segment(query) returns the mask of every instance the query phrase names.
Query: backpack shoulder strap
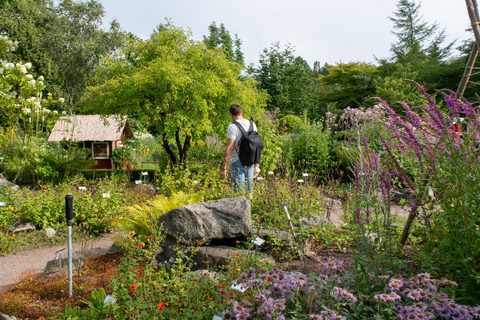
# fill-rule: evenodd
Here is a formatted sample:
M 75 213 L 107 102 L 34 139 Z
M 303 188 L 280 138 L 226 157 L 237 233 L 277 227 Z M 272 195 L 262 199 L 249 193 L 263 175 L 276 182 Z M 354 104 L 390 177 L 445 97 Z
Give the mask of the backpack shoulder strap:
M 250 123 L 249 132 L 253 132 L 254 130 L 253 123 L 254 122 L 250 120 Z
M 239 128 L 242 133 L 242 135 L 245 134 L 245 130 L 241 124 L 236 121 L 234 121 L 233 124 L 234 124 Z

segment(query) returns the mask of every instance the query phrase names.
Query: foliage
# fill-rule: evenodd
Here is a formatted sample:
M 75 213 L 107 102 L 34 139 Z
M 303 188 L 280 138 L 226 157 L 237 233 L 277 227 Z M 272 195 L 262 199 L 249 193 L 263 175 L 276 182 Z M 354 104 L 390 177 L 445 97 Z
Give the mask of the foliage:
M 309 111 L 315 108 L 313 95 L 315 87 L 314 74 L 307 62 L 303 58 L 294 56 L 294 49 L 288 43 L 282 51 L 280 45 L 277 41 L 269 48 L 264 49 L 262 54 L 261 54 L 258 67 L 249 66 L 248 70 L 248 74 L 254 77 L 258 82 L 258 87 L 268 93 L 270 99 L 267 103 L 267 110 L 272 112 L 278 107 L 285 114 L 301 114 L 305 110 Z
M 0 158 L 5 175 L 15 182 L 31 182 L 44 181 L 57 182 L 62 181 L 66 178 L 72 176 L 82 170 L 92 166 L 97 162 L 93 159 L 86 159 L 86 150 L 74 148 L 65 148 L 60 145 L 48 145 L 43 139 L 39 138 L 30 137 L 24 141 L 25 145 L 21 145 L 19 141 L 15 140 L 0 149 Z
M 274 112 L 266 111 L 262 117 L 262 122 L 266 124 L 262 129 L 260 133 L 262 135 L 264 147 L 261 158 L 260 165 L 261 170 L 265 173 L 269 171 L 274 171 L 278 166 L 280 162 L 282 150 L 281 146 L 282 144 L 280 137 L 278 128 L 279 124 L 278 115 L 280 111 L 278 108 Z
M 225 146 L 218 137 L 206 135 L 204 139 L 192 142 L 192 145 L 189 152 L 188 157 L 189 162 L 200 162 L 209 163 L 213 164 L 218 163 L 223 160 L 223 158 L 225 151 Z
M 353 62 L 349 63 L 339 63 L 336 65 L 326 65 L 327 75 L 319 75 L 318 81 L 323 89 L 321 96 L 321 103 L 329 105 L 329 109 L 333 108 L 338 110 L 342 110 L 348 107 L 356 108 L 357 107 L 365 107 L 370 105 L 368 99 L 374 96 L 375 92 L 374 80 L 378 73 L 378 68 L 370 64 L 358 62 Z
M 124 231 L 133 233 L 140 236 L 151 236 L 153 231 L 152 225 L 156 224 L 159 216 L 173 209 L 187 204 L 203 202 L 203 196 L 201 192 L 194 194 L 186 194 L 182 192 L 177 192 L 168 197 L 159 194 L 147 202 L 134 205 L 126 208 L 128 213 L 124 216 L 118 217 L 113 221 L 113 225 Z M 119 243 L 123 243 L 123 241 L 119 241 Z
M 297 131 L 302 124 L 303 122 L 301 118 L 297 116 L 293 115 L 289 115 L 285 116 L 280 119 L 280 123 L 281 129 L 282 129 L 287 133 L 293 133 Z
M 77 190 L 78 184 L 86 182 L 79 180 L 73 182 L 60 184 L 54 187 L 46 185 L 41 185 L 39 190 L 32 190 L 24 187 L 21 192 L 10 192 L 3 195 L 12 204 L 8 210 L 12 210 L 15 214 L 19 222 L 31 222 L 37 227 L 41 229 L 50 227 L 60 231 L 65 225 L 65 195 L 70 193 L 74 195 L 74 224 L 87 224 L 92 234 L 98 234 L 110 231 L 113 227 L 112 224 L 113 218 L 124 215 L 124 208 L 130 201 L 138 201 L 134 197 L 126 196 L 129 194 L 125 191 L 126 181 L 114 176 L 112 177 L 99 180 L 95 183 L 90 183 L 87 189 L 82 192 Z M 111 197 L 104 197 L 103 194 L 109 194 Z
M 241 104 L 246 114 L 258 115 L 262 113 L 265 96 L 255 89 L 255 83 L 250 79 L 239 79 L 241 66 L 227 59 L 221 48 L 206 50 L 203 44 L 191 40 L 190 35 L 181 29 L 168 25 L 149 40 L 143 41 L 133 41 L 115 57 L 106 57 L 98 69 L 85 101 L 91 109 L 101 113 L 126 113 L 149 124 L 159 136 L 172 164 L 184 163 L 192 141 L 211 133 L 221 134 L 221 129 L 226 127 L 228 120 L 225 107 L 235 103 Z M 175 143 L 175 150 L 170 146 Z
M 232 39 L 229 32 L 225 27 L 223 23 L 220 24 L 220 27 L 217 27 L 216 23 L 212 22 L 208 27 L 209 31 L 209 37 L 203 36 L 203 41 L 208 49 L 219 48 L 223 49 L 226 57 L 231 61 L 244 65 L 244 55 L 241 50 L 241 46 L 242 42 L 238 37 L 238 35 L 235 35 L 235 40 Z
M 1 58 L 11 61 L 30 61 L 33 66 L 33 76 L 44 76 L 48 81 L 47 91 L 55 96 L 69 96 L 69 106 L 77 102 L 84 92 L 87 79 L 92 75 L 93 67 L 99 62 L 101 55 L 107 55 L 119 48 L 122 42 L 123 35 L 117 22 L 113 21 L 108 31 L 102 30 L 102 19 L 104 12 L 101 3 L 94 0 L 82 2 L 67 0 L 58 2 L 48 1 L 30 1 L 16 0 L 7 2 L 2 7 L 0 18 L 0 30 L 11 38 L 18 41 L 18 47 L 16 51 L 0 55 Z
M 329 147 L 330 133 L 326 130 L 325 130 L 322 124 L 317 123 L 315 124 L 304 124 L 294 133 L 284 136 L 282 150 L 283 148 L 282 158 L 286 165 L 294 167 L 297 172 L 309 172 L 320 177 L 324 177 L 327 172 L 328 165 L 330 164 Z
M 438 23 L 430 24 L 422 19 L 420 9 L 422 4 L 413 0 L 399 0 L 397 4 L 397 11 L 394 12 L 394 16 L 389 18 L 394 22 L 394 30 L 391 31 L 397 36 L 398 41 L 391 45 L 392 56 L 388 59 L 380 59 L 382 72 L 383 76 L 389 78 L 400 72 L 404 72 L 406 68 L 414 72 L 414 77 L 403 78 L 417 81 L 423 85 L 429 90 L 450 89 L 456 88 L 461 78 L 462 72 L 466 62 L 466 58 L 453 59 L 451 52 L 454 42 L 444 45 L 446 37 L 445 29 L 440 31 Z M 413 105 L 418 101 L 412 101 L 408 99 L 395 100 L 400 101 L 406 100 Z M 377 95 L 383 97 L 379 92 Z M 385 95 L 385 99 L 390 98 Z M 390 104 L 394 101 L 388 101 Z
M 477 195 L 480 191 L 478 181 L 480 170 L 477 148 L 480 129 L 478 122 L 478 111 L 469 104 L 464 104 L 454 100 L 454 93 L 444 98 L 448 108 L 448 113 L 444 113 L 433 99 L 424 89 L 420 88 L 428 104 L 421 112 L 416 112 L 404 103 L 406 117 L 396 114 L 385 102 L 380 103 L 389 112 L 385 123 L 390 132 L 389 138 L 381 138 L 388 160 L 384 162 L 382 175 L 396 179 L 409 189 L 413 198 L 409 205 L 411 210 L 401 238 L 402 244 L 406 243 L 410 228 L 417 217 L 416 225 L 423 230 L 424 243 L 420 253 L 424 265 L 436 274 L 445 275 L 460 284 L 456 292 L 466 301 L 478 300 L 478 265 L 473 262 L 480 259 L 478 247 L 480 240 L 478 232 L 478 204 Z M 391 190 L 391 179 L 381 179 L 380 190 Z M 397 154 L 408 156 L 411 166 L 406 168 L 403 162 L 399 161 Z M 372 159 L 380 156 L 371 152 Z M 464 117 L 464 121 L 460 122 L 460 117 Z

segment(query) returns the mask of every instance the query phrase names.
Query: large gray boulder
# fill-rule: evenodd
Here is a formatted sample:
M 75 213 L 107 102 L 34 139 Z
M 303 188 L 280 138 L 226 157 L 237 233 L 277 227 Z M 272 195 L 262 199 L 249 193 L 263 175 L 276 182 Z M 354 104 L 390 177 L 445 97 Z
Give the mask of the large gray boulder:
M 204 203 L 189 204 L 172 210 L 162 215 L 158 220 L 169 234 L 184 244 L 199 241 L 202 243 L 208 242 L 214 239 L 234 238 L 244 236 L 249 236 L 252 224 L 251 219 L 251 206 L 250 201 L 241 197 L 236 198 L 230 198 Z
M 158 222 L 168 234 L 157 256 L 157 262 L 163 263 L 176 256 L 176 248 L 179 244 L 187 246 L 192 245 L 200 245 L 214 240 L 230 238 L 245 237 L 249 235 L 251 231 L 251 206 L 250 201 L 241 197 L 236 198 L 230 198 L 204 203 L 189 204 L 172 210 L 159 217 Z

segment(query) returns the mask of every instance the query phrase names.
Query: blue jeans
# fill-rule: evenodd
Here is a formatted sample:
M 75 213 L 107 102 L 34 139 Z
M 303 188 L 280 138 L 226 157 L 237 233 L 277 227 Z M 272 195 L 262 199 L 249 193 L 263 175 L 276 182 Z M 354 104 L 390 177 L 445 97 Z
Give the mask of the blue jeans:
M 244 192 L 245 178 L 247 178 L 247 185 L 249 193 L 253 192 L 253 185 L 252 183 L 254 175 L 254 165 L 244 167 L 239 159 L 237 161 L 231 164 L 231 179 L 233 183 L 235 192 Z

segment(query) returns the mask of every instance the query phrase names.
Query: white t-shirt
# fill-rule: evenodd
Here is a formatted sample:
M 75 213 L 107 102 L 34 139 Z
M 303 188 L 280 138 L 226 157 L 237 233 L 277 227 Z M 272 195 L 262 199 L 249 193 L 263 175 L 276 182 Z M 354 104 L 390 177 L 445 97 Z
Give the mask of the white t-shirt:
M 240 159 L 239 158 L 237 151 L 239 147 L 239 142 L 242 137 L 242 133 L 240 129 L 233 123 L 232 123 L 228 126 L 227 131 L 227 139 L 235 139 L 235 147 L 233 151 L 232 152 L 231 159 L 231 163 L 233 163 Z M 243 119 L 239 120 L 235 121 L 239 123 L 244 127 L 246 133 L 250 131 L 250 125 L 251 121 L 247 119 Z M 254 122 L 253 125 L 253 131 L 257 131 L 257 128 Z

